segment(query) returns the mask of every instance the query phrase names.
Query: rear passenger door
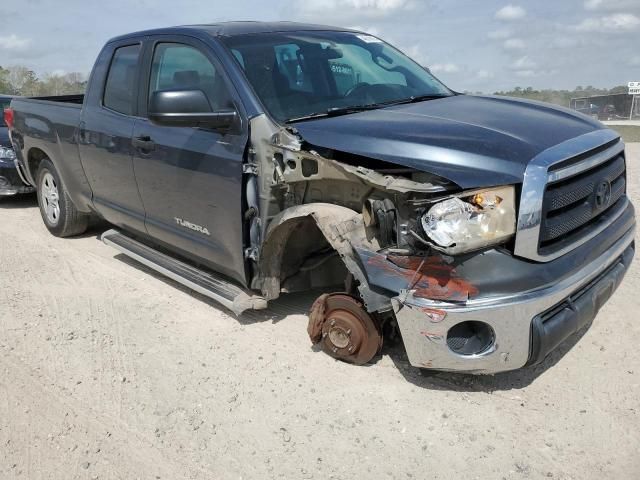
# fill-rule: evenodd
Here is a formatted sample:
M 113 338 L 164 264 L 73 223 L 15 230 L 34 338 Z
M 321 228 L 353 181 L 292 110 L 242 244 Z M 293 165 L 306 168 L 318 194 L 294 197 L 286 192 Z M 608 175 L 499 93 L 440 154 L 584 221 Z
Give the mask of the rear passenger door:
M 145 118 L 137 119 L 132 138 L 140 147 L 133 153 L 137 181 L 146 212 L 146 227 L 149 234 L 179 253 L 241 282 L 246 282 L 243 248 L 242 200 L 242 161 L 248 138 L 247 125 L 235 90 L 227 79 L 219 62 L 209 47 L 195 39 L 171 36 L 151 37 L 145 49 L 144 90 L 141 94 L 143 117 L 146 113 L 150 92 L 161 90 L 198 89 L 205 93 L 213 111 L 235 107 L 243 118 L 239 127 L 227 132 L 201 128 L 157 126 Z
M 137 92 L 142 59 L 142 41 L 130 40 L 110 45 L 102 51 L 93 74 L 91 86 L 89 90 L 79 128 L 79 149 L 83 168 L 92 188 L 94 206 L 107 220 L 116 225 L 139 232 L 144 233 L 144 209 L 138 190 L 133 169 L 133 151 L 131 142 L 137 106 Z

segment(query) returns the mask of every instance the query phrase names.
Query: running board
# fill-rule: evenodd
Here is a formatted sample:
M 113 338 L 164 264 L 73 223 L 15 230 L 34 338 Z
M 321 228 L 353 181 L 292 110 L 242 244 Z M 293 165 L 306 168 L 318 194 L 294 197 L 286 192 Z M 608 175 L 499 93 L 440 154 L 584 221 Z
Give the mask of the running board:
M 104 243 L 115 248 L 129 257 L 165 276 L 223 305 L 238 315 L 247 310 L 258 310 L 268 308 L 266 299 L 212 274 L 199 269 L 158 251 L 116 230 L 112 229 L 103 233 L 100 238 Z

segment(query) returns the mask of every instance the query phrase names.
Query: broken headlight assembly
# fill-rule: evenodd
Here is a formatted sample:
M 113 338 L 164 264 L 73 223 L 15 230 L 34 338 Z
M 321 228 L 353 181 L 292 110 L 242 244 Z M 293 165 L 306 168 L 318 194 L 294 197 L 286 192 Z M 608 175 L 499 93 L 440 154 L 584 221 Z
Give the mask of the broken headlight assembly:
M 457 254 L 479 249 L 504 242 L 514 235 L 516 226 L 515 201 L 515 190 L 513 186 L 508 186 L 461 193 L 461 195 L 449 198 L 436 203 L 421 217 L 421 224 L 425 234 L 434 248 L 448 254 Z

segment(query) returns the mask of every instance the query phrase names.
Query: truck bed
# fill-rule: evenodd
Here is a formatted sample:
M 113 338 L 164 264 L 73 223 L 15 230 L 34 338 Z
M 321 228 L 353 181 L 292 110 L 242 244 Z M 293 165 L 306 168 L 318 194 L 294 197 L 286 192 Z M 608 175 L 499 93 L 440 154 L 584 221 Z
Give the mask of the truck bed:
M 24 145 L 25 151 L 31 151 L 54 161 L 60 173 L 67 182 L 73 185 L 73 192 L 83 191 L 84 185 L 77 185 L 73 183 L 75 179 L 79 178 L 77 173 L 81 168 L 78 151 L 78 140 L 77 133 L 82 111 L 82 103 L 85 95 L 67 95 L 63 96 L 36 97 L 32 98 L 14 98 L 10 104 L 14 112 L 15 126 L 12 132 L 14 143 Z M 27 180 L 32 186 L 36 186 L 36 180 L 37 170 L 31 171 L 28 158 L 22 158 L 21 151 L 17 152 L 18 162 L 25 173 Z M 72 198 L 80 204 L 80 199 Z

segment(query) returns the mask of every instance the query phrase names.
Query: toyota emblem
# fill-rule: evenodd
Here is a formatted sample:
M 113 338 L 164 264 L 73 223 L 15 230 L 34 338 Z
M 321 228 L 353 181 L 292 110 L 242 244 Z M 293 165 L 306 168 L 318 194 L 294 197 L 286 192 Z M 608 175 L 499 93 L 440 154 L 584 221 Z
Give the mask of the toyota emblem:
M 609 205 L 611 198 L 611 186 L 610 182 L 605 180 L 601 182 L 596 186 L 595 191 L 595 204 L 596 208 L 601 209 Z

